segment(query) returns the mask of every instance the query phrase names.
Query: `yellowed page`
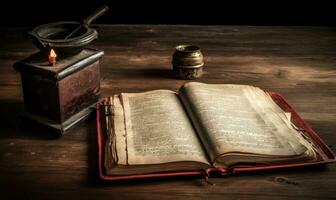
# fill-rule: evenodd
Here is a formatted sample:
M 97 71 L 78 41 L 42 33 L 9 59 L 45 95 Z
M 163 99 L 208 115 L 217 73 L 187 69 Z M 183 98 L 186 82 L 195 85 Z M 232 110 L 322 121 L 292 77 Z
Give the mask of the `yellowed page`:
M 208 163 L 207 157 L 188 117 L 176 93 L 166 90 L 157 90 L 144 93 L 122 93 L 121 97 L 125 115 L 125 130 L 127 150 L 127 163 L 131 165 L 152 164 L 156 164 L 169 162 L 192 161 Z
M 288 121 L 288 117 L 274 104 L 262 90 L 251 86 L 222 84 L 222 85 L 194 83 L 187 83 L 181 90 L 180 94 L 183 100 L 184 104 L 188 107 L 188 111 L 191 116 L 201 138 L 206 147 L 213 161 L 218 156 L 225 153 L 234 152 L 240 152 L 254 154 L 271 155 L 284 156 L 299 155 L 305 152 L 309 144 L 304 142 L 300 133 L 293 128 Z

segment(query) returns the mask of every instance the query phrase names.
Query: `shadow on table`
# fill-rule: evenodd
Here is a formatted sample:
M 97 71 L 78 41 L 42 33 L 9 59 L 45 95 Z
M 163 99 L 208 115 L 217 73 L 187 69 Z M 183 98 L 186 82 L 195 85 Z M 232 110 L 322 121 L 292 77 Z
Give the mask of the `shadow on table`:
M 50 139 L 54 139 L 59 138 L 59 134 L 55 133 L 52 129 L 46 127 L 42 127 L 36 124 L 27 121 L 21 118 L 21 114 L 24 110 L 23 102 L 17 101 L 4 100 L 0 100 L 0 107 L 1 113 L 0 118 L 1 126 L 0 130 L 1 130 L 0 138 L 20 138 L 39 139 L 43 140 Z
M 124 77 L 127 78 L 138 78 L 136 79 L 143 78 L 162 79 L 162 78 L 169 79 L 175 79 L 175 76 L 173 70 L 161 67 L 145 68 L 137 68 L 135 67 L 131 69 L 124 69 L 122 68 L 118 70 L 118 76 Z
M 175 77 L 174 72 L 170 69 L 144 69 L 143 72 L 149 76 L 158 77 L 160 78 L 164 78 L 175 79 Z
M 91 185 L 97 185 L 99 182 L 98 163 L 98 149 L 96 125 L 95 120 L 90 120 L 89 125 L 88 136 L 87 160 L 87 164 L 88 168 L 87 174 L 88 184 Z M 96 117 L 94 114 L 94 118 Z

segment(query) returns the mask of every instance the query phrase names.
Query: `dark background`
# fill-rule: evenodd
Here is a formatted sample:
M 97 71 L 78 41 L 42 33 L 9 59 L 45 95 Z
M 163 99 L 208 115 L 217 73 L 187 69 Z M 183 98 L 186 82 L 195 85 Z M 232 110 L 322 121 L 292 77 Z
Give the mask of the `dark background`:
M 99 0 L 42 0 L 4 0 L 1 4 L 1 25 L 17 26 L 36 25 L 50 22 L 67 20 L 74 21 L 79 21 L 83 19 L 101 5 L 108 4 L 110 8 L 109 14 L 98 19 L 95 23 L 119 24 L 183 24 L 220 25 L 306 25 L 329 26 L 335 26 L 335 6 L 329 3 L 319 1 L 313 2 L 304 1 L 302 2 L 268 1 L 264 2 L 258 1 L 225 1 L 201 0 L 195 1 L 172 0 L 142 1 L 118 0 L 109 1 Z

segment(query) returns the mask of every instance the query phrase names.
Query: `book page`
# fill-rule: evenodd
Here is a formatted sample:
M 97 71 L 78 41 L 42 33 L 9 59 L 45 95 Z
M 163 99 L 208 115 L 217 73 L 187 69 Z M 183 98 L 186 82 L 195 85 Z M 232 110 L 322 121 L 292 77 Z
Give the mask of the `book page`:
M 181 90 L 180 95 L 189 112 L 206 148 L 213 162 L 221 154 L 236 152 L 265 155 L 289 156 L 302 154 L 307 150 L 305 142 L 301 136 L 291 125 L 286 114 L 261 90 L 252 86 L 240 85 L 215 85 L 196 83 L 187 83 Z
M 192 161 L 208 163 L 208 159 L 189 119 L 176 93 L 166 90 L 158 90 L 144 93 L 121 93 L 121 101 L 124 109 L 126 129 L 125 129 L 127 152 L 127 164 L 132 165 L 155 164 L 171 162 Z

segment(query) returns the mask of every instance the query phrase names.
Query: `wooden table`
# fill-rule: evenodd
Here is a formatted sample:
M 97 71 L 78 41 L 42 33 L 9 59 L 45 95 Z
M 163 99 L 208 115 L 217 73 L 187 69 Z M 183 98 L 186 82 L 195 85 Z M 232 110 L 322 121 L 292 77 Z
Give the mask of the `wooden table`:
M 102 81 L 102 96 L 122 92 L 137 92 L 162 88 L 176 90 L 186 81 L 173 79 L 171 71 L 171 56 L 176 45 L 188 43 L 200 45 L 205 56 L 205 75 L 197 81 L 209 83 L 251 84 L 269 90 L 281 93 L 289 102 L 335 151 L 336 135 L 336 29 L 323 27 L 258 27 L 236 26 L 192 26 L 116 25 L 112 26 L 102 25 L 98 28 L 99 38 L 91 46 L 105 51 L 101 66 Z M 83 198 L 94 199 L 175 199 L 179 198 L 238 199 L 282 199 L 286 198 L 299 199 L 336 199 L 336 165 L 332 165 L 303 169 L 282 170 L 264 173 L 249 174 L 211 179 L 217 186 L 210 186 L 201 179 L 180 178 L 126 183 L 102 184 L 97 180 L 97 153 L 95 123 L 94 116 L 72 130 L 69 134 L 57 139 L 53 137 L 47 132 L 30 128 L 18 120 L 19 113 L 23 110 L 20 75 L 12 68 L 12 64 L 36 51 L 30 40 L 23 38 L 21 32 L 32 28 L 0 28 L 1 35 L 0 52 L 0 128 L 0 199 L 71 199 Z

